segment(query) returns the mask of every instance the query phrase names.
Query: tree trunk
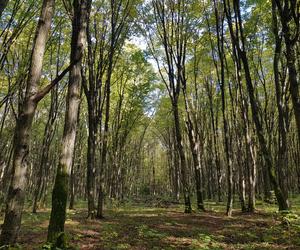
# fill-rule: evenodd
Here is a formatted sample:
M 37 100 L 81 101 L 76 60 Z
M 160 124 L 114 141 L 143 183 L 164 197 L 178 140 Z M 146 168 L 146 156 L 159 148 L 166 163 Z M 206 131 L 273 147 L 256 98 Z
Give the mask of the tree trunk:
M 284 168 L 288 166 L 287 143 L 287 133 L 284 119 L 284 94 L 282 90 L 285 89 L 281 86 L 281 82 L 285 82 L 285 78 L 281 81 L 280 79 L 279 62 L 282 52 L 282 39 L 279 35 L 278 24 L 277 19 L 276 6 L 273 0 L 272 2 L 272 14 L 273 24 L 272 22 L 273 33 L 275 37 L 275 47 L 273 63 L 274 77 L 275 88 L 276 94 L 276 101 L 278 113 L 278 136 L 277 167 L 278 173 L 280 176 L 279 180 L 279 184 L 286 198 L 287 196 L 287 189 L 285 179 L 286 181 Z
M 6 245 L 13 244 L 16 242 L 21 224 L 21 219 L 25 198 L 25 190 L 27 181 L 26 172 L 27 172 L 29 148 L 32 123 L 35 112 L 37 106 L 37 102 L 34 98 L 38 91 L 38 84 L 40 80 L 46 43 L 50 29 L 52 17 L 54 12 L 54 0 L 44 0 L 40 17 L 37 28 L 32 52 L 28 79 L 26 89 L 26 96 L 17 121 L 14 137 L 14 146 L 12 176 L 6 203 L 6 209 L 4 221 L 0 238 L 0 245 Z
M 186 121 L 188 136 L 189 140 L 190 148 L 192 155 L 194 169 L 195 175 L 196 190 L 197 200 L 197 206 L 198 210 L 200 210 L 204 211 L 204 204 L 202 191 L 201 172 L 201 165 L 200 161 L 198 157 L 198 154 L 202 154 L 201 153 L 199 148 L 201 143 L 196 141 L 196 132 L 195 134 L 193 123 L 191 119 L 191 116 L 188 103 L 185 85 L 184 83 L 183 91 L 183 95 L 185 104 L 185 108 L 187 116 L 187 121 Z
M 103 213 L 103 209 L 104 197 L 103 186 L 102 182 L 97 185 L 99 185 L 98 190 L 98 195 L 97 212 L 96 216 L 99 220 L 100 219 L 104 218 Z
M 243 170 L 243 168 L 241 164 L 238 168 L 239 186 L 239 195 L 240 199 L 241 207 L 242 212 L 246 212 L 245 195 L 245 180 Z
M 275 3 L 279 13 L 282 26 L 282 30 L 285 43 L 286 51 L 285 55 L 286 55 L 290 87 L 289 89 L 290 91 L 292 101 L 295 117 L 298 135 L 298 139 L 300 142 L 300 108 L 299 87 L 299 83 L 297 78 L 296 59 L 296 47 L 297 41 L 299 44 L 300 27 L 299 1 L 292 1 L 272 0 L 273 8 L 273 18 L 275 14 L 276 16 L 275 10 L 276 12 Z
M 219 157 L 218 148 L 217 146 L 218 142 L 217 138 L 218 134 L 217 135 L 218 127 L 218 113 L 216 116 L 216 123 L 215 120 L 215 116 L 213 106 L 213 101 L 212 90 L 209 84 L 208 79 L 206 82 L 206 87 L 209 101 L 210 117 L 212 130 L 213 136 L 213 145 L 214 157 L 214 161 L 216 169 L 217 183 L 217 192 L 218 202 L 222 202 L 222 195 L 221 188 L 222 178 L 220 162 Z
M 43 185 L 42 181 L 43 183 L 44 176 L 46 176 L 46 168 L 49 168 L 49 152 L 52 140 L 55 132 L 54 125 L 56 119 L 57 105 L 57 91 L 56 89 L 51 92 L 51 106 L 49 112 L 48 119 L 45 128 L 43 138 L 43 142 L 41 155 L 39 165 L 38 175 L 33 199 L 33 207 L 32 212 L 35 213 L 38 207 L 38 203 L 41 192 L 41 188 Z
M 250 212 L 254 212 L 255 208 L 255 193 L 256 181 L 257 161 L 257 155 L 255 146 L 253 144 L 251 139 L 249 138 L 247 142 L 249 146 L 250 154 L 250 160 L 248 168 L 249 187 L 248 202 L 248 211 Z M 246 135 L 249 136 L 250 138 L 250 135 Z
M 60 157 L 53 190 L 52 195 L 52 208 L 51 212 L 47 239 L 58 247 L 65 248 L 64 227 L 66 216 L 66 208 L 68 195 L 69 181 L 73 158 L 77 124 L 78 120 L 78 111 L 80 103 L 80 87 L 82 78 L 81 73 L 82 66 L 81 65 L 81 57 L 84 50 L 87 19 L 87 0 L 74 0 L 73 5 L 74 10 L 72 26 L 71 54 L 70 61 L 76 61 L 76 64 L 70 69 L 68 91 L 66 102 L 66 111 L 64 129 L 61 148 Z
M 238 22 L 236 27 L 240 35 L 240 41 L 238 39 L 234 33 L 232 23 L 230 10 L 228 9 L 229 5 L 227 7 L 227 0 L 224 0 L 224 4 L 231 35 L 232 41 L 235 45 L 237 49 L 239 58 L 240 58 L 243 64 L 246 81 L 246 84 L 249 96 L 251 109 L 253 118 L 260 147 L 268 172 L 270 179 L 271 184 L 273 185 L 276 197 L 278 202 L 279 210 L 288 210 L 289 207 L 287 198 L 284 195 L 277 181 L 274 167 L 272 162 L 271 153 L 267 146 L 267 143 L 264 136 L 263 131 L 263 127 L 259 118 L 259 111 L 257 102 L 255 98 L 254 88 L 252 82 L 250 70 L 247 55 L 245 48 L 245 39 L 243 31 L 240 9 L 240 0 L 234 1 L 234 8 L 236 17 Z M 241 42 L 242 48 L 238 43 Z
M 89 116 L 88 123 L 89 132 L 88 139 L 87 161 L 87 187 L 88 209 L 88 216 L 92 219 L 94 219 L 95 215 L 95 199 L 94 194 L 95 184 L 94 186 L 95 180 L 95 173 L 96 145 L 95 126 L 97 126 L 97 124 L 95 124 L 95 120 L 93 114 L 93 109 L 90 105 L 93 105 L 91 104 L 90 104 L 88 109 L 89 109 L 88 116 Z
M 95 216 L 99 219 L 103 218 L 103 207 L 104 201 L 103 178 L 103 174 L 107 164 L 108 139 L 109 128 L 110 110 L 110 104 L 111 82 L 111 78 L 113 67 L 113 61 L 114 49 L 112 45 L 110 49 L 109 62 L 109 64 L 107 73 L 107 77 L 105 85 L 105 92 L 106 98 L 105 115 L 104 128 L 103 137 L 102 152 L 101 157 L 99 179 L 100 179 L 99 188 L 97 211 L 97 216 Z
M 72 210 L 74 209 L 75 199 L 75 175 L 74 171 L 75 165 L 73 161 L 71 169 L 70 184 L 70 196 L 69 209 Z
M 180 165 L 178 157 L 178 152 L 176 149 L 175 134 L 175 130 L 176 129 L 172 128 L 171 139 L 171 153 L 173 156 L 173 183 L 174 197 L 176 201 L 179 201 L 180 195 L 180 175 L 179 173 Z
M 83 87 L 85 95 L 87 100 L 88 110 L 88 138 L 87 161 L 87 187 L 88 211 L 88 218 L 94 219 L 95 215 L 95 175 L 96 153 L 96 148 L 97 130 L 98 132 L 97 126 L 99 126 L 96 115 L 97 111 L 98 103 L 98 89 L 100 86 L 95 86 L 94 65 L 94 55 L 92 49 L 92 39 L 90 29 L 90 23 L 87 23 L 87 28 L 86 32 L 87 36 L 88 56 L 88 68 L 89 70 L 88 83 L 84 75 L 83 78 Z M 90 18 L 91 6 L 92 1 L 88 1 L 87 10 L 88 19 Z
M 173 106 L 174 123 L 175 127 L 176 147 L 179 154 L 180 162 L 180 167 L 181 179 L 183 191 L 185 207 L 185 213 L 191 213 L 192 211 L 190 197 L 190 190 L 186 172 L 187 168 L 186 159 L 184 152 L 181 132 L 180 125 L 179 115 L 178 106 L 177 102 L 172 104 L 172 108 Z
M 217 9 L 216 1 L 214 0 L 214 8 L 216 23 L 217 41 L 218 55 L 220 62 L 220 71 L 219 73 L 217 61 L 214 62 L 217 74 L 218 81 L 221 91 L 222 114 L 223 122 L 224 145 L 225 155 L 225 159 L 227 170 L 227 201 L 226 214 L 230 217 L 232 213 L 233 199 L 233 177 L 232 156 L 230 147 L 229 128 L 228 123 L 226 115 L 226 102 L 225 97 L 226 99 L 225 86 L 225 66 L 224 37 L 224 21 L 223 14 L 220 16 Z M 212 49 L 214 44 L 211 44 Z

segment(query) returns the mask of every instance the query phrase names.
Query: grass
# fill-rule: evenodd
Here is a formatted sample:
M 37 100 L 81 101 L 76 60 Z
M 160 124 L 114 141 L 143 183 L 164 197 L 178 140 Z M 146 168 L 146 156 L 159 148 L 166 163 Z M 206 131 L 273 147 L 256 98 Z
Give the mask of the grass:
M 68 218 L 66 222 L 66 229 L 70 245 L 75 249 L 134 249 L 138 250 L 149 249 L 189 249 L 193 250 L 220 249 L 300 249 L 300 197 L 292 198 L 293 206 L 293 212 L 288 214 L 276 212 L 276 206 L 264 203 L 260 201 L 257 204 L 257 211 L 253 214 L 239 212 L 237 203 L 232 217 L 228 218 L 224 215 L 225 207 L 224 203 L 206 202 L 207 212 L 201 213 L 184 214 L 182 207 L 173 205 L 167 208 L 147 207 L 130 203 L 126 204 L 121 207 L 111 206 L 106 209 L 104 220 L 86 220 L 86 211 L 82 202 L 77 209 L 68 211 Z M 46 239 L 49 214 L 50 209 L 45 209 L 35 214 L 25 211 L 19 241 L 19 249 L 41 249 Z

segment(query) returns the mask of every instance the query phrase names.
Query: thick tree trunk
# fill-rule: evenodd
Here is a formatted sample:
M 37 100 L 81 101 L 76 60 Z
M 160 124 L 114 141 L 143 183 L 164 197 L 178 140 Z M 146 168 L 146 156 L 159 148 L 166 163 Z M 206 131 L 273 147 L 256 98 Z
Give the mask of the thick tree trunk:
M 37 102 L 34 98 L 38 91 L 38 84 L 41 74 L 46 43 L 50 29 L 51 22 L 54 11 L 54 0 L 44 0 L 43 2 L 41 14 L 36 31 L 35 40 L 34 40 L 30 66 L 28 79 L 26 89 L 26 96 L 16 124 L 14 139 L 14 146 L 12 176 L 6 203 L 6 209 L 4 221 L 0 238 L 0 245 L 6 245 L 13 244 L 16 242 L 21 224 L 21 219 L 25 198 L 25 190 L 27 181 L 26 172 L 27 172 L 29 148 L 32 123 L 35 112 L 37 106 Z
M 52 195 L 52 208 L 51 212 L 47 239 L 58 247 L 65 248 L 64 231 L 64 227 L 66 216 L 66 209 L 68 194 L 69 180 L 73 158 L 77 124 L 78 120 L 78 111 L 80 103 L 80 87 L 82 78 L 81 73 L 81 57 L 84 49 L 87 18 L 87 0 L 74 0 L 73 5 L 74 10 L 72 26 L 71 55 L 70 60 L 77 63 L 70 69 L 68 91 L 66 102 L 66 111 L 64 129 L 61 148 L 60 157 L 53 190 Z

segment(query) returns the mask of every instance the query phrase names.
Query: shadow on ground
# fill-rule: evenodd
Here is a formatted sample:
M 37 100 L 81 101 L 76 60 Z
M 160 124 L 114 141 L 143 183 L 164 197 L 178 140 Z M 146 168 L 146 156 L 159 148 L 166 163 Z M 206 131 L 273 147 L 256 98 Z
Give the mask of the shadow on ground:
M 66 230 L 68 234 L 70 244 L 76 249 L 134 249 L 138 250 L 149 249 L 197 249 L 201 250 L 210 249 L 300 249 L 300 230 L 290 227 L 290 225 L 282 223 L 274 213 L 257 212 L 254 214 L 243 214 L 235 211 L 232 218 L 225 217 L 223 212 L 212 212 L 186 214 L 182 213 L 180 209 L 175 207 L 171 208 L 157 208 L 129 207 L 128 208 L 116 209 L 107 211 L 105 219 L 101 220 L 90 220 L 86 219 L 86 211 L 81 209 L 68 212 L 68 218 L 66 222 Z M 19 242 L 23 249 L 40 249 L 46 238 L 47 227 L 48 223 L 49 211 L 45 210 L 35 215 L 34 214 L 26 213 Z

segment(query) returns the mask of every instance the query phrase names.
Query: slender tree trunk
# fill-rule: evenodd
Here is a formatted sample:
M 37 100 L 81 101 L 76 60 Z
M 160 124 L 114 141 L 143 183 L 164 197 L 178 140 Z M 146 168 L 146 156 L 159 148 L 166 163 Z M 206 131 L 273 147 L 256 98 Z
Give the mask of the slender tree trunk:
M 178 108 L 178 104 L 173 102 L 172 109 L 173 107 L 174 123 L 175 128 L 176 146 L 180 160 L 180 167 L 181 179 L 183 191 L 185 207 L 185 213 L 191 213 L 192 211 L 190 197 L 190 190 L 186 171 L 187 169 L 186 158 L 184 153 L 181 130 L 180 126 L 179 113 Z
M 240 42 L 234 34 L 232 23 L 231 16 L 230 6 L 226 0 L 224 0 L 225 12 L 226 13 L 231 35 L 232 41 L 235 45 L 237 49 L 239 58 L 240 58 L 243 64 L 246 81 L 246 84 L 249 96 L 251 109 L 253 118 L 260 147 L 261 152 L 263 156 L 270 179 L 271 184 L 273 185 L 276 197 L 278 202 L 279 210 L 289 210 L 288 200 L 284 195 L 277 181 L 274 167 L 272 161 L 271 153 L 268 148 L 266 140 L 264 136 L 262 123 L 259 118 L 259 111 L 257 102 L 255 96 L 254 89 L 251 77 L 250 69 L 247 56 L 247 53 L 245 49 L 245 39 L 243 31 L 240 9 L 240 0 L 234 0 L 234 9 L 236 17 L 237 23 L 236 29 L 237 28 L 240 36 Z M 238 43 L 241 42 L 242 48 Z
M 229 131 L 228 120 L 226 116 L 225 83 L 225 63 L 224 40 L 224 13 L 219 14 L 216 1 L 214 0 L 214 10 L 216 22 L 217 42 L 217 47 L 218 55 L 220 62 L 220 71 L 216 61 L 214 59 L 214 62 L 217 73 L 218 84 L 219 84 L 221 91 L 222 114 L 223 122 L 224 145 L 225 155 L 225 159 L 227 170 L 227 201 L 226 214 L 230 217 L 232 213 L 233 199 L 233 174 L 232 157 L 231 153 L 230 144 Z M 211 40 L 211 46 L 213 51 L 213 45 Z
M 104 126 L 103 139 L 102 150 L 100 166 L 100 178 L 99 176 L 100 180 L 98 191 L 98 200 L 97 213 L 96 217 L 99 219 L 103 218 L 103 211 L 104 197 L 103 182 L 104 182 L 103 178 L 103 174 L 107 164 L 108 139 L 109 128 L 110 110 L 110 104 L 111 82 L 111 78 L 113 66 L 113 46 L 111 46 L 109 62 L 109 65 L 107 73 L 107 77 L 105 85 L 106 106 L 105 107 L 105 117 Z
M 84 50 L 87 19 L 87 0 L 74 0 L 73 5 L 74 12 L 73 17 L 72 28 L 71 51 L 70 61 L 76 61 L 76 64 L 70 69 L 68 91 L 66 102 L 66 111 L 64 129 L 59 162 L 52 194 L 52 207 L 47 237 L 48 241 L 54 243 L 57 247 L 64 248 L 66 244 L 64 234 L 64 227 L 66 216 L 66 208 L 68 195 L 69 181 L 73 158 L 77 124 L 78 120 L 78 111 L 80 104 L 80 88 L 82 77 L 81 72 L 82 68 L 81 63 L 81 57 Z
M 208 95 L 209 100 L 210 116 L 212 130 L 213 136 L 213 142 L 214 158 L 214 162 L 216 167 L 217 183 L 217 192 L 218 202 L 221 202 L 222 200 L 221 184 L 222 180 L 221 168 L 220 164 L 218 148 L 217 146 L 218 142 L 217 138 L 218 124 L 218 119 L 216 114 L 216 119 L 217 121 L 215 123 L 215 116 L 213 106 L 213 101 L 212 90 L 209 84 L 208 80 L 206 80 L 206 87 Z
M 88 141 L 87 162 L 87 186 L 88 208 L 88 216 L 92 219 L 94 219 L 95 215 L 95 199 L 94 194 L 95 184 L 95 170 L 96 148 L 96 138 L 95 134 L 96 134 L 95 130 L 97 125 L 95 122 L 95 119 L 93 115 L 93 109 L 90 104 L 88 108 L 89 110 L 89 117 L 88 122 L 89 130 Z
M 200 147 L 200 143 L 196 141 L 196 135 L 190 113 L 189 106 L 187 98 L 186 89 L 187 88 L 183 87 L 183 93 L 185 105 L 185 108 L 187 116 L 187 120 L 186 122 L 189 141 L 190 145 L 190 149 L 192 154 L 193 163 L 195 174 L 196 191 L 197 199 L 197 206 L 198 210 L 200 210 L 204 211 L 204 204 L 202 191 L 202 187 L 201 178 L 202 180 L 201 173 L 201 164 L 197 155 L 201 153 L 199 147 Z
M 14 146 L 12 176 L 6 203 L 6 209 L 4 221 L 0 238 L 0 245 L 5 245 L 14 244 L 17 239 L 21 224 L 21 219 L 25 198 L 25 192 L 27 181 L 26 175 L 28 164 L 28 160 L 29 148 L 32 124 L 33 119 L 38 102 L 34 98 L 38 91 L 38 84 L 40 80 L 46 43 L 50 29 L 51 22 L 54 11 L 54 0 L 44 0 L 43 2 L 42 9 L 36 32 L 31 58 L 29 73 L 26 89 L 26 94 L 24 102 L 17 121 L 14 137 Z
M 280 18 L 282 26 L 282 30 L 285 43 L 286 51 L 285 55 L 286 55 L 290 88 L 289 88 L 291 96 L 295 117 L 298 135 L 298 139 L 300 142 L 300 98 L 299 89 L 300 89 L 298 80 L 296 64 L 296 44 L 299 43 L 300 29 L 300 20 L 299 5 L 299 1 L 285 0 L 286 1 L 278 0 L 272 0 L 273 8 L 273 17 L 276 15 L 275 10 L 276 12 L 275 3 L 277 8 Z
M 218 82 L 220 86 L 221 90 L 222 115 L 223 121 L 224 145 L 225 154 L 227 170 L 227 191 L 228 189 L 227 197 L 227 201 L 226 214 L 230 217 L 232 213 L 233 199 L 233 171 L 231 155 L 230 150 L 230 145 L 229 130 L 228 123 L 226 115 L 225 84 L 225 74 L 224 55 L 225 57 L 224 50 L 224 36 L 223 32 L 224 28 L 223 17 L 219 17 L 216 9 L 215 13 L 217 22 L 216 28 L 217 32 L 218 53 L 220 60 L 220 73 L 218 73 Z M 217 65 L 216 67 L 217 71 L 218 69 Z
M 83 82 L 83 87 L 85 95 L 87 99 L 88 111 L 88 138 L 87 161 L 87 187 L 88 209 L 88 218 L 95 219 L 95 175 L 96 153 L 97 127 L 98 126 L 97 121 L 96 115 L 97 111 L 98 86 L 95 85 L 94 66 L 94 54 L 92 50 L 92 39 L 90 29 L 90 23 L 87 23 L 87 35 L 88 57 L 88 70 L 89 68 L 88 85 L 84 75 Z M 91 7 L 91 1 L 89 1 L 87 7 L 88 11 L 88 18 L 90 17 Z
M 276 94 L 276 101 L 278 113 L 278 136 L 277 167 L 278 173 L 280 176 L 279 180 L 279 184 L 285 196 L 287 197 L 287 189 L 285 181 L 286 180 L 284 168 L 288 166 L 287 143 L 287 133 L 284 118 L 284 93 L 282 93 L 283 88 L 281 86 L 281 82 L 285 82 L 280 80 L 279 63 L 282 52 L 282 39 L 279 35 L 278 24 L 276 10 L 276 5 L 274 1 L 272 1 L 272 14 L 273 24 L 272 22 L 273 29 L 273 33 L 275 37 L 275 47 L 273 63 L 274 77 L 275 88 Z
M 240 199 L 241 207 L 242 212 L 246 212 L 245 195 L 245 180 L 243 168 L 243 167 L 242 163 L 238 168 L 239 187 L 239 195 Z
M 45 128 L 43 138 L 43 142 L 41 155 L 39 165 L 38 175 L 33 199 L 33 208 L 32 212 L 35 214 L 38 206 L 39 197 L 41 197 L 41 188 L 43 184 L 43 180 L 46 173 L 45 169 L 50 167 L 49 166 L 49 153 L 52 140 L 55 132 L 54 125 L 56 119 L 57 105 L 57 98 L 58 98 L 56 89 L 54 89 L 51 93 L 51 106 L 49 112 L 48 119 Z
M 72 164 L 70 180 L 70 196 L 69 209 L 72 210 L 74 209 L 75 201 L 75 187 L 76 183 L 75 182 L 75 172 L 74 174 L 75 163 L 73 162 Z
M 81 186 L 84 186 L 77 182 L 84 179 L 80 176 L 80 173 L 82 169 L 83 164 L 82 163 L 82 158 L 83 158 L 81 154 L 84 144 L 82 144 L 83 137 L 84 131 L 83 131 L 86 124 L 84 122 L 80 122 L 80 114 L 81 106 L 82 104 L 80 102 L 80 106 L 78 110 L 78 122 L 79 126 L 77 130 L 75 146 L 74 153 L 74 159 L 72 165 L 70 180 L 70 198 L 69 209 L 74 209 L 75 203 L 75 198 L 81 196 L 80 189 L 81 191 Z
M 250 160 L 248 168 L 249 187 L 248 204 L 248 212 L 254 212 L 255 210 L 255 202 L 256 204 L 255 197 L 256 180 L 257 164 L 257 156 L 256 149 L 252 142 L 252 139 L 249 138 L 247 141 L 250 153 Z M 251 137 L 250 136 L 249 133 L 247 136 Z
M 178 157 L 178 150 L 177 152 L 176 147 L 175 130 L 173 125 L 171 136 L 171 142 L 172 146 L 171 149 L 171 153 L 173 156 L 173 175 L 174 183 L 173 181 L 174 189 L 174 197 L 176 201 L 179 201 L 180 195 L 180 174 L 179 176 L 180 163 Z

